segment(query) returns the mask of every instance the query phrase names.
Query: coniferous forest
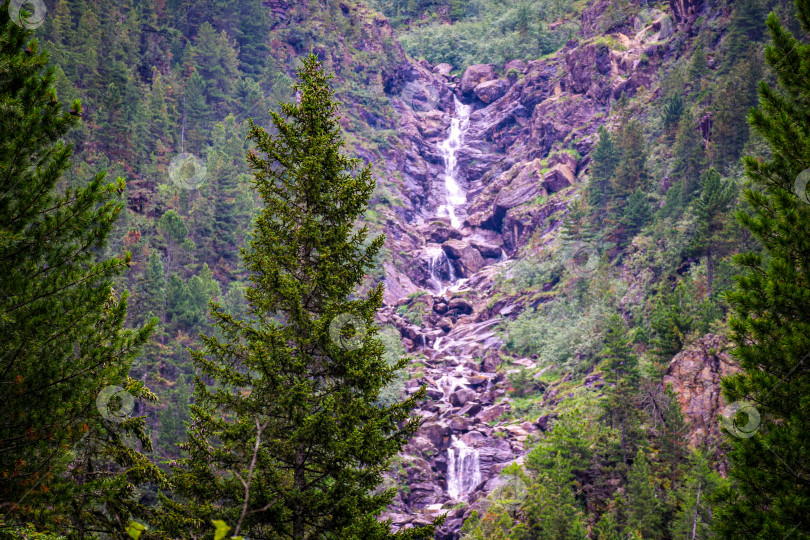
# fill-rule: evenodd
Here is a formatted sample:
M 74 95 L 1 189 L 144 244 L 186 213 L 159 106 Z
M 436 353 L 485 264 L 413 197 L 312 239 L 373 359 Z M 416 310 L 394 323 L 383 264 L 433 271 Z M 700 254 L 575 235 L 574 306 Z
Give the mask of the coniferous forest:
M 810 0 L 245 0 L 236 4 L 212 0 L 0 0 L 0 539 L 415 539 L 466 540 L 781 539 L 810 537 Z

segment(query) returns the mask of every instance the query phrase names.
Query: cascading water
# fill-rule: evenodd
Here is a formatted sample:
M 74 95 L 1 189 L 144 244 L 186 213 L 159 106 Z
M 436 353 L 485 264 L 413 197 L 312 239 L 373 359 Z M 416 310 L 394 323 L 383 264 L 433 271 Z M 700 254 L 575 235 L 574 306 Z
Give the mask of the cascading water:
M 462 140 L 469 126 L 471 106 L 463 104 L 454 96 L 454 104 L 456 116 L 452 119 L 448 137 L 437 146 L 444 160 L 445 166 L 444 178 L 446 203 L 438 208 L 438 215 L 449 217 L 453 227 L 460 229 L 462 222 L 456 211 L 457 207 L 466 203 L 466 193 L 459 184 L 456 178 L 457 173 L 458 155 Z
M 448 495 L 457 500 L 474 489 L 477 485 L 481 483 L 481 476 L 478 450 L 469 447 L 462 441 L 454 437 L 448 452 L 448 468 L 447 477 Z
M 437 212 L 438 216 L 449 217 L 451 224 L 454 228 L 460 228 L 462 223 L 458 208 L 466 203 L 466 194 L 456 179 L 458 164 L 458 154 L 464 136 L 469 126 L 471 106 L 463 104 L 454 96 L 454 106 L 456 115 L 451 120 L 451 124 L 447 138 L 437 146 L 444 160 L 445 168 L 444 173 L 445 203 L 440 206 Z M 456 278 L 453 266 L 440 245 L 427 245 L 425 250 L 429 263 L 430 282 L 434 285 L 438 294 L 443 294 L 449 287 L 444 283 L 455 284 Z
M 431 283 L 435 286 L 438 293 L 442 294 L 448 287 L 442 284 L 446 281 L 451 283 L 455 282 L 455 274 L 451 263 L 441 246 L 437 245 L 429 245 L 424 249 L 429 259 L 429 263 L 428 267 Z

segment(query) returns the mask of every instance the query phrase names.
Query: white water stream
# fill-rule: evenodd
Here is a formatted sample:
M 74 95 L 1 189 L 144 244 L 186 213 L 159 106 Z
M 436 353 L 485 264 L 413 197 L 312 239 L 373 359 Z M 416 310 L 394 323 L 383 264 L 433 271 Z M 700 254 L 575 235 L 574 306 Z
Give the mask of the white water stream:
M 448 137 L 437 146 L 445 162 L 445 171 L 444 175 L 445 187 L 445 204 L 439 207 L 437 215 L 450 218 L 451 224 L 454 228 L 460 228 L 462 223 L 461 219 L 457 214 L 457 208 L 466 203 L 466 193 L 459 184 L 456 177 L 458 170 L 458 153 L 469 125 L 471 106 L 463 104 L 454 96 L 454 107 L 457 114 L 452 118 Z
M 446 276 L 448 282 L 453 283 L 456 279 L 453 267 L 441 246 L 437 244 L 431 244 L 426 246 L 425 251 L 429 258 L 429 263 L 430 281 L 441 295 L 448 289 L 443 283 L 442 274 Z
M 448 494 L 456 500 L 468 493 L 481 483 L 481 476 L 478 450 L 469 447 L 462 441 L 453 437 L 453 441 L 448 451 Z
M 471 107 L 460 102 L 458 98 L 454 97 L 455 116 L 451 119 L 451 123 L 447 138 L 437 145 L 444 160 L 445 167 L 444 174 L 445 202 L 437 208 L 437 215 L 441 217 L 449 217 L 452 226 L 457 229 L 461 227 L 462 223 L 459 207 L 466 204 L 466 193 L 457 180 L 458 166 L 458 154 L 465 134 L 469 126 Z M 458 285 L 453 267 L 441 246 L 436 244 L 426 246 L 425 252 L 429 258 L 430 281 L 435 287 L 438 294 L 442 294 L 452 287 Z

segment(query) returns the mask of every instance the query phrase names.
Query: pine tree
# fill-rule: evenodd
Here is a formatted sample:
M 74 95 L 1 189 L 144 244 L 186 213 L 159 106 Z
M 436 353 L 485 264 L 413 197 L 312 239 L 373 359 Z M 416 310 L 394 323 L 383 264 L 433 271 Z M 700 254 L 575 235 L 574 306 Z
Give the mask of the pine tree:
M 140 313 L 146 314 L 152 313 L 150 316 L 157 316 L 161 321 L 165 323 L 166 281 L 166 274 L 162 256 L 159 251 L 155 250 L 151 254 L 146 264 L 141 280 L 138 297 Z
M 687 110 L 681 118 L 673 150 L 673 165 L 670 175 L 673 180 L 673 186 L 667 194 L 667 200 L 665 214 L 672 214 L 685 207 L 693 198 L 699 186 L 700 177 L 706 165 L 705 148 L 697 128 L 697 124 L 691 112 Z
M 565 216 L 561 230 L 560 236 L 566 243 L 577 242 L 588 242 L 594 237 L 591 228 L 588 217 L 588 210 L 587 206 L 582 198 L 578 198 L 570 203 L 569 202 L 568 212 Z
M 683 100 L 678 93 L 673 93 L 666 101 L 663 106 L 662 117 L 665 132 L 669 138 L 674 130 L 677 126 L 684 111 L 684 105 Z
M 661 511 L 663 505 L 656 492 L 655 481 L 649 461 L 644 451 L 639 449 L 628 473 L 627 486 L 628 512 L 627 527 L 628 533 L 637 532 L 645 539 L 663 538 L 665 533 L 663 529 Z
M 521 509 L 526 516 L 527 527 L 520 531 L 525 534 L 519 537 L 549 540 L 583 540 L 587 538 L 583 515 L 578 506 L 572 484 L 571 464 L 558 451 L 551 468 L 540 471 L 532 486 L 526 490 L 528 496 Z
M 693 51 L 689 69 L 689 78 L 694 86 L 695 86 L 699 89 L 701 81 L 708 71 L 708 65 L 704 49 L 702 44 L 699 40 L 697 45 Z
M 638 427 L 640 423 L 638 391 L 640 376 L 638 368 L 638 358 L 633 352 L 626 325 L 620 315 L 614 315 L 608 320 L 604 335 L 604 344 L 601 356 L 604 360 L 604 379 L 609 386 L 603 406 L 607 423 L 619 431 L 621 456 L 622 462 L 627 463 L 634 452 L 634 446 L 639 438 Z
M 750 46 L 748 53 L 734 63 L 724 83 L 718 87 L 714 94 L 715 108 L 712 119 L 711 146 L 712 161 L 721 173 L 725 173 L 731 166 L 736 166 L 744 146 L 749 139 L 750 129 L 747 120 L 747 111 L 757 103 L 757 82 L 762 79 L 762 69 L 759 50 L 755 46 Z M 730 95 L 736 96 L 733 100 L 726 98 Z
M 237 248 L 245 238 L 244 227 L 253 204 L 248 191 L 249 176 L 245 174 L 235 174 L 234 170 L 244 170 L 246 166 L 245 160 L 246 144 L 244 131 L 236 122 L 234 116 L 230 115 L 214 126 L 212 137 L 214 143 L 208 152 L 207 169 L 207 177 L 210 187 L 210 197 L 213 201 L 213 215 L 203 217 L 210 217 L 213 221 L 209 240 L 214 259 L 223 263 L 219 271 L 236 271 Z
M 592 153 L 592 162 L 590 166 L 590 180 L 587 188 L 588 202 L 594 210 L 594 223 L 600 223 L 606 216 L 608 204 L 613 193 L 611 181 L 620 159 L 620 151 L 615 144 L 612 135 L 601 125 L 597 131 L 599 140 Z
M 749 43 L 760 41 L 764 30 L 764 23 L 768 7 L 762 0 L 738 0 L 733 5 L 734 9 L 728 29 L 727 43 L 728 57 L 733 58 L 741 54 Z
M 167 255 L 166 271 L 167 277 L 173 270 L 173 262 L 181 244 L 183 243 L 189 233 L 189 230 L 182 218 L 175 210 L 170 210 L 162 215 L 158 222 L 158 229 L 165 240 L 167 245 L 166 253 Z
M 206 94 L 206 84 L 204 78 L 195 70 L 190 75 L 186 84 L 181 111 L 182 116 L 180 138 L 182 151 L 191 152 L 197 152 L 201 150 L 207 141 L 205 127 L 210 121 L 213 116 L 207 103 Z
M 162 474 L 141 455 L 125 444 L 125 436 L 135 436 L 145 450 L 152 449 L 141 417 L 117 416 L 117 402 L 96 402 L 111 385 L 124 387 L 123 396 L 152 399 L 155 395 L 127 376 L 131 363 L 147 339 L 155 321 L 138 328 L 124 329 L 128 293 L 115 291 L 112 282 L 130 266 L 130 253 L 107 259 L 99 258 L 124 204 L 118 197 L 125 187 L 122 178 L 109 184 L 101 172 L 82 188 L 66 187 L 62 176 L 70 166 L 71 147 L 61 141 L 82 115 L 81 103 L 75 101 L 69 111 L 63 110 L 53 88 L 54 71 L 48 67 L 48 57 L 28 32 L 10 21 L 7 1 L 0 4 L 0 105 L 4 113 L 0 128 L 0 389 L 0 502 L 7 519 L 32 521 L 39 529 L 120 534 L 132 514 L 140 511 L 132 487 L 148 480 L 161 482 Z
M 747 270 L 727 297 L 735 312 L 730 322 L 741 372 L 722 381 L 726 401 L 745 400 L 753 405 L 761 416 L 756 429 L 728 434 L 731 487 L 723 492 L 723 505 L 717 513 L 718 532 L 724 538 L 768 538 L 803 537 L 810 534 L 810 433 L 807 428 L 810 411 L 810 373 L 808 369 L 810 345 L 810 210 L 799 175 L 810 167 L 810 107 L 807 100 L 807 82 L 810 77 L 810 48 L 805 37 L 799 41 L 783 28 L 773 13 L 766 20 L 773 43 L 766 48 L 766 60 L 778 78 L 778 89 L 760 82 L 760 106 L 750 114 L 751 127 L 770 144 L 771 160 L 744 157 L 745 173 L 757 189 L 747 189 L 743 196 L 752 209 L 752 214 L 738 213 L 739 219 L 760 243 L 765 253 L 746 253 L 736 258 Z M 796 5 L 803 31 L 810 34 L 810 2 L 800 0 Z M 742 426 L 749 422 L 738 418 Z
M 691 540 L 711 537 L 711 528 L 713 511 L 711 498 L 723 481 L 718 473 L 712 469 L 710 461 L 703 451 L 695 451 L 690 458 L 684 481 L 676 493 L 678 501 L 678 510 L 672 521 L 670 530 L 672 538 L 683 538 Z
M 405 364 L 404 358 L 392 367 L 386 362 L 373 320 L 382 300 L 382 285 L 375 286 L 366 298 L 355 294 L 383 245 L 383 237 L 367 239 L 367 228 L 353 229 L 375 187 L 368 166 L 356 173 L 360 161 L 341 154 L 344 144 L 328 78 L 314 54 L 308 56 L 299 72 L 299 103 L 282 105 L 282 114 L 273 114 L 274 136 L 251 122 L 250 137 L 264 157 L 251 152 L 248 157 L 255 176 L 254 184 L 265 205 L 257 219 L 250 249 L 241 252 L 252 283 L 245 292 L 254 320 L 238 320 L 214 305 L 211 316 L 223 338 L 203 337 L 205 348 L 191 352 L 198 371 L 186 450 L 189 456 L 177 471 L 177 483 L 184 498 L 166 504 L 184 518 L 163 525 L 176 533 L 195 529 L 198 519 L 222 518 L 250 537 L 299 538 L 389 538 L 388 525 L 375 519 L 392 498 L 393 492 L 372 493 L 391 460 L 415 431 L 419 421 L 409 415 L 424 389 L 406 400 L 386 407 L 378 403 L 379 393 Z M 430 537 L 433 527 L 410 529 L 403 537 Z
M 242 71 L 260 76 L 270 49 L 268 28 L 272 26 L 271 20 L 272 12 L 267 9 L 261 0 L 249 0 L 239 3 L 239 22 L 235 33 L 239 46 L 239 55 Z
M 693 249 L 699 254 L 707 258 L 707 280 L 708 296 L 711 297 L 712 291 L 714 268 L 714 256 L 719 254 L 721 250 L 721 238 L 724 228 L 726 213 L 729 209 L 735 197 L 734 185 L 723 178 L 713 167 L 707 171 L 703 176 L 700 195 L 695 202 L 696 228 L 692 243 Z
M 190 62 L 205 83 L 206 87 L 205 94 L 206 100 L 216 117 L 223 118 L 229 111 L 229 101 L 234 89 L 234 83 L 238 79 L 239 69 L 238 54 L 225 31 L 218 32 L 206 21 L 199 28 L 192 47 L 188 53 Z
M 616 142 L 621 155 L 614 174 L 613 181 L 614 188 L 619 198 L 624 198 L 638 189 L 645 190 L 648 177 L 645 164 L 647 157 L 645 150 L 643 127 L 638 120 L 624 118 L 616 134 Z
M 693 325 L 693 316 L 690 311 L 689 307 L 691 300 L 688 296 L 685 285 L 681 281 L 673 291 L 659 293 L 651 318 L 650 323 L 653 334 L 652 344 L 661 362 L 668 363 L 674 355 L 681 351 L 685 343 L 686 337 Z
M 652 206 L 649 201 L 647 196 L 639 187 L 628 197 L 623 217 L 620 222 L 625 228 L 625 233 L 628 239 L 632 238 L 649 222 L 652 216 Z

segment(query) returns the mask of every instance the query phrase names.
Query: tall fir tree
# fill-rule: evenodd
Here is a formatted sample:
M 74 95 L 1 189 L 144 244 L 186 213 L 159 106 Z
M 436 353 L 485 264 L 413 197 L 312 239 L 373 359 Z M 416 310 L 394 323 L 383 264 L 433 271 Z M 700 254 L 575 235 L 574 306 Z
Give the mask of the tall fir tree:
M 379 404 L 380 392 L 406 363 L 405 359 L 389 366 L 373 318 L 382 301 L 382 285 L 374 286 L 365 298 L 356 292 L 383 245 L 383 237 L 369 239 L 366 226 L 355 229 L 375 186 L 368 166 L 358 170 L 359 160 L 345 156 L 337 108 L 327 77 L 315 55 L 308 56 L 299 72 L 299 103 L 282 105 L 281 114 L 273 114 L 274 136 L 251 122 L 250 135 L 260 153 L 247 154 L 255 176 L 254 185 L 265 205 L 256 221 L 251 247 L 241 252 L 252 283 L 245 291 L 253 320 L 238 320 L 215 305 L 211 314 L 222 338 L 202 337 L 206 348 L 191 352 L 198 372 L 186 447 L 188 455 L 175 475 L 181 498 L 165 503 L 182 519 L 166 521 L 163 526 L 178 534 L 195 530 L 199 519 L 222 518 L 235 525 L 236 532 L 259 538 L 389 538 L 389 524 L 376 519 L 393 497 L 392 491 L 374 492 L 391 460 L 418 428 L 418 420 L 409 415 L 424 391 L 390 405 Z M 402 538 L 428 538 L 434 528 L 421 526 L 401 533 Z
M 662 120 L 666 137 L 672 137 L 684 112 L 684 105 L 682 97 L 678 93 L 674 93 L 666 99 L 662 109 Z
M 693 198 L 699 187 L 700 177 L 706 165 L 705 147 L 698 131 L 697 124 L 691 111 L 687 110 L 681 117 L 673 149 L 673 163 L 670 175 L 674 184 L 667 193 L 667 201 L 664 210 L 664 215 L 671 215 L 684 208 Z
M 727 214 L 736 195 L 734 185 L 729 181 L 723 178 L 715 169 L 711 168 L 703 176 L 700 194 L 695 203 L 696 226 L 695 233 L 692 239 L 692 247 L 699 255 L 706 256 L 708 296 L 711 298 L 716 257 L 723 254 L 723 236 L 724 230 L 729 230 L 726 226 Z
M 640 378 L 638 366 L 638 359 L 632 349 L 631 340 L 625 323 L 620 315 L 613 315 L 608 321 L 604 336 L 604 344 L 601 355 L 604 359 L 604 381 L 610 385 L 603 405 L 605 421 L 620 433 L 620 449 L 623 463 L 627 463 L 635 453 L 635 447 L 640 436 L 638 428 L 640 420 L 638 391 Z
M 644 190 L 647 186 L 648 175 L 645 164 L 647 157 L 645 149 L 643 127 L 637 119 L 623 118 L 615 137 L 617 146 L 620 152 L 620 156 L 613 178 L 613 185 L 618 197 L 624 199 L 638 189 Z
M 569 203 L 568 212 L 564 219 L 561 231 L 560 236 L 566 243 L 581 242 L 590 242 L 594 236 L 589 219 L 589 209 L 584 201 L 581 197 Z
M 711 529 L 713 510 L 711 499 L 718 488 L 723 485 L 724 481 L 718 472 L 712 469 L 712 461 L 704 451 L 694 451 L 689 461 L 684 481 L 674 495 L 678 501 L 678 509 L 671 523 L 670 532 L 672 538 L 685 538 L 690 540 L 702 538 L 709 538 L 713 535 Z
M 600 223 L 606 217 L 608 204 L 612 196 L 613 191 L 611 181 L 620 159 L 621 154 L 614 141 L 613 136 L 601 125 L 597 131 L 599 136 L 599 140 L 592 154 L 592 162 L 590 168 L 590 177 L 587 191 L 588 203 L 594 210 L 594 221 Z
M 515 537 L 551 540 L 584 540 L 587 536 L 583 514 L 576 499 L 572 477 L 571 463 L 563 457 L 561 452 L 557 452 L 552 465 L 549 469 L 539 471 L 531 486 L 526 488 L 527 493 L 520 494 L 526 497 L 521 510 L 526 516 L 526 526 L 515 528 Z
M 64 111 L 53 88 L 54 71 L 48 67 L 48 57 L 28 32 L 10 21 L 8 1 L 0 4 L 0 105 L 4 113 L 0 129 L 0 389 L 0 506 L 7 519 L 33 522 L 38 529 L 66 532 L 85 538 L 90 532 L 120 536 L 131 515 L 141 512 L 132 487 L 148 480 L 163 482 L 163 474 L 125 442 L 133 435 L 146 451 L 151 449 L 142 417 L 131 417 L 121 397 L 154 398 L 142 384 L 127 377 L 130 366 L 156 322 L 125 330 L 127 292 L 113 289 L 113 280 L 124 273 L 130 264 L 130 253 L 107 259 L 99 258 L 124 206 L 119 198 L 125 187 L 122 178 L 109 184 L 101 172 L 82 188 L 65 187 L 63 175 L 70 168 L 72 148 L 61 140 L 83 114 L 79 101 Z M 108 400 L 117 388 L 124 387 L 112 403 Z
M 188 60 L 205 83 L 205 95 L 208 108 L 219 118 L 224 117 L 229 111 L 229 104 L 239 73 L 239 66 L 238 53 L 228 35 L 223 31 L 219 33 L 206 21 L 199 28 L 193 45 L 188 52 Z
M 736 259 L 747 271 L 727 297 L 736 314 L 729 320 L 742 372 L 722 380 L 723 390 L 728 402 L 747 401 L 760 413 L 734 419 L 745 431 L 733 430 L 728 435 L 731 487 L 722 491 L 723 504 L 717 514 L 717 530 L 723 538 L 768 538 L 805 537 L 810 534 L 810 435 L 807 428 L 810 411 L 810 263 L 810 208 L 806 196 L 806 180 L 810 163 L 810 109 L 807 82 L 810 78 L 810 45 L 787 32 L 773 13 L 766 20 L 773 43 L 766 48 L 766 58 L 778 80 L 778 89 L 760 82 L 760 106 L 749 114 L 751 125 L 769 144 L 773 156 L 768 160 L 744 157 L 746 174 L 756 187 L 743 193 L 753 213 L 738 213 L 739 219 L 761 245 L 765 253 L 745 253 Z M 810 0 L 798 0 L 796 6 L 803 31 L 810 34 Z
M 628 535 L 640 533 L 641 538 L 648 539 L 665 538 L 665 532 L 662 526 L 662 511 L 663 505 L 655 486 L 655 480 L 649 459 L 644 451 L 639 448 L 628 473 L 626 492 L 627 490 L 627 531 Z

